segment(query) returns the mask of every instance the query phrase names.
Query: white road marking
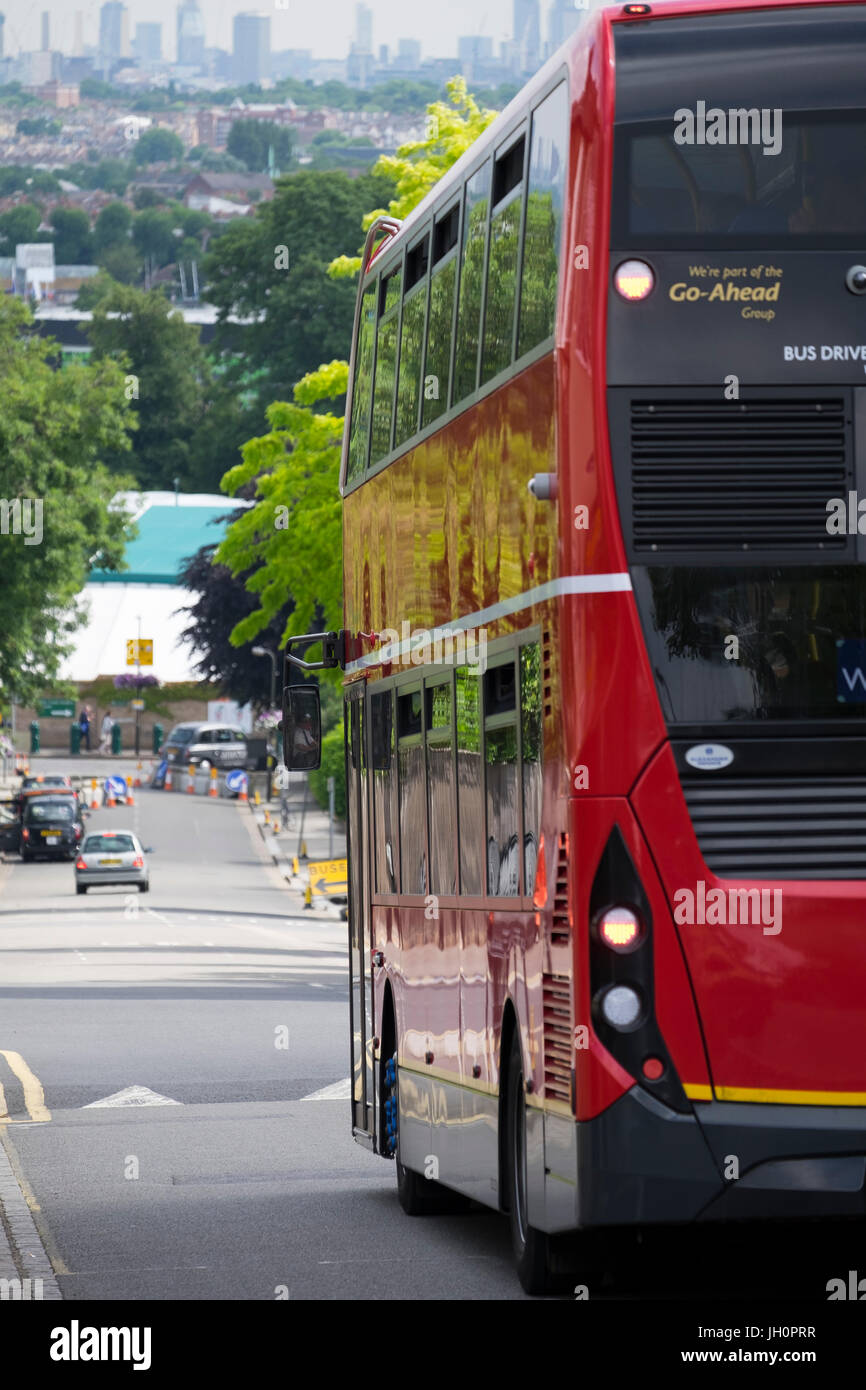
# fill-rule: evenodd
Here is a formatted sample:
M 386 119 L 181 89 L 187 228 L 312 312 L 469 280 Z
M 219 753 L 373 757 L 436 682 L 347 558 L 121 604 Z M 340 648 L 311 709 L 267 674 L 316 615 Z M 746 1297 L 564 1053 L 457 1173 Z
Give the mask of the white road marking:
M 303 1101 L 322 1100 L 351 1100 L 351 1085 L 350 1078 L 346 1078 L 302 1098 Z
M 89 1103 L 81 1108 L 117 1108 L 129 1106 L 148 1106 L 181 1105 L 182 1103 L 164 1096 L 140 1085 L 133 1085 L 96 1102 Z

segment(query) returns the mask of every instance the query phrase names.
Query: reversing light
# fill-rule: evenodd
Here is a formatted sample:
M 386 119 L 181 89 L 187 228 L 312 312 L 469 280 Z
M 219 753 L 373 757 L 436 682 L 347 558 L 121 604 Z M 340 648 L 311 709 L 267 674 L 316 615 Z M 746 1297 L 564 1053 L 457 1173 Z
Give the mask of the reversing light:
M 614 285 L 620 296 L 629 301 L 640 301 L 646 299 L 653 290 L 655 283 L 655 276 L 653 270 L 647 263 L 637 260 L 630 260 L 619 264 L 614 275 Z
M 642 1006 L 640 997 L 634 989 L 628 986 L 621 985 L 608 988 L 601 1001 L 601 1012 L 606 1022 L 618 1030 L 627 1031 L 636 1025 L 641 1016 Z
M 598 924 L 598 932 L 603 942 L 612 950 L 623 953 L 630 951 L 637 945 L 641 936 L 641 923 L 636 914 L 628 907 L 613 907 L 606 910 L 601 917 Z

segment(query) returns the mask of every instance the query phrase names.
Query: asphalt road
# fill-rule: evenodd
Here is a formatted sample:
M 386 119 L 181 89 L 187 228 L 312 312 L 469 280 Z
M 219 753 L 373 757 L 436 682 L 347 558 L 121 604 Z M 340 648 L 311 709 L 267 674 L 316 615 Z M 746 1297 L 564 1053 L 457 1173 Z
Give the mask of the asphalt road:
M 306 916 L 266 857 L 250 815 L 234 803 L 142 790 L 134 807 L 94 812 L 87 828 L 130 826 L 152 850 L 150 894 L 106 886 L 76 897 L 71 863 L 14 863 L 0 867 L 0 1086 L 9 1118 L 0 1131 L 34 1205 L 38 1225 L 66 1299 L 273 1299 L 282 1287 L 292 1299 L 522 1298 L 511 1268 L 505 1223 L 493 1214 L 412 1222 L 396 1205 L 393 1167 L 354 1144 L 349 1131 L 345 924 Z M 116 1107 L 93 1105 L 132 1087 L 143 1087 L 168 1103 Z M 308 1098 L 336 1085 L 339 1098 Z

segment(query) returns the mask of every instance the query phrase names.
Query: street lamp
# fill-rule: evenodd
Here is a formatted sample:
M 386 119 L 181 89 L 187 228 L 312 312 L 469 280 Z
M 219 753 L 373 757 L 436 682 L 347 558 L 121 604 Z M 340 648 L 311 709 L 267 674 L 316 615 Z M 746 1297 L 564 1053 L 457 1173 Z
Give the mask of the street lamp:
M 270 707 L 273 711 L 276 706 L 276 694 L 277 660 L 276 654 L 269 648 L 258 645 L 251 648 L 252 654 L 259 657 L 267 656 L 271 663 L 271 676 Z M 268 772 L 268 801 L 272 799 L 273 789 L 273 765 L 276 761 L 276 737 L 274 737 L 274 744 L 269 761 Z

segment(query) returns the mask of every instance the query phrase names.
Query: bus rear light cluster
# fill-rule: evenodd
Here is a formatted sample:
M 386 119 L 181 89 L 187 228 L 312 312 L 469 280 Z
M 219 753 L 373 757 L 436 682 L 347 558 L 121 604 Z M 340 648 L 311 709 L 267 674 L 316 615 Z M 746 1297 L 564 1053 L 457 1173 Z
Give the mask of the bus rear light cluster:
M 642 937 L 642 926 L 638 916 L 630 907 L 616 906 L 605 910 L 598 921 L 597 928 L 601 940 L 612 950 L 622 953 L 629 952 L 637 947 Z
M 655 285 L 655 275 L 651 267 L 645 262 L 637 260 L 628 260 L 620 264 L 616 269 L 614 275 L 614 286 L 622 298 L 634 302 L 646 299 L 651 293 Z

